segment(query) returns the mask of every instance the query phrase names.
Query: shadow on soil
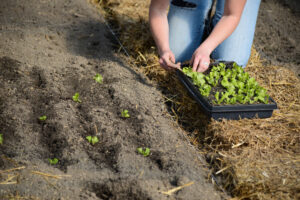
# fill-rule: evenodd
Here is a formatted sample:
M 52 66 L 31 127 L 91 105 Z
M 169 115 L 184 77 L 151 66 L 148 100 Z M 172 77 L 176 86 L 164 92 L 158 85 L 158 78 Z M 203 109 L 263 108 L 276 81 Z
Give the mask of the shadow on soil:
M 89 59 L 100 60 L 104 60 L 108 58 L 111 61 L 115 62 L 124 68 L 126 68 L 130 73 L 135 74 L 136 80 L 145 85 L 150 86 L 152 85 L 146 82 L 144 77 L 137 73 L 131 68 L 126 65 L 118 58 L 113 54 L 117 52 L 110 51 L 111 48 L 103 50 L 103 48 L 113 45 L 115 50 L 118 51 L 118 43 L 116 39 L 110 32 L 105 24 L 99 21 L 87 20 L 89 21 L 78 20 L 79 25 L 76 26 L 76 29 L 73 29 L 73 31 L 69 32 L 66 41 L 68 44 L 69 50 L 76 55 L 84 56 Z M 108 44 L 104 38 L 104 37 L 108 38 L 112 43 Z M 107 34 L 103 34 L 104 31 Z

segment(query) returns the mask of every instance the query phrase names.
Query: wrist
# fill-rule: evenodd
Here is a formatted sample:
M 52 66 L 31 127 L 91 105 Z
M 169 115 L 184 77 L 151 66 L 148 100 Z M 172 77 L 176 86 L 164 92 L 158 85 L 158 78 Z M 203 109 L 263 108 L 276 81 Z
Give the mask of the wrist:
M 159 55 L 161 56 L 165 53 L 171 51 L 169 48 L 162 48 L 164 49 L 159 49 Z

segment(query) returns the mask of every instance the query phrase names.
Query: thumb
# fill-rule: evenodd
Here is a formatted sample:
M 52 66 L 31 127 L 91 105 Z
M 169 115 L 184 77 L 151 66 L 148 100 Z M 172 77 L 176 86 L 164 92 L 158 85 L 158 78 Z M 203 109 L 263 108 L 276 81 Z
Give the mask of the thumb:
M 175 58 L 174 54 L 170 53 L 169 58 L 172 63 L 175 63 Z

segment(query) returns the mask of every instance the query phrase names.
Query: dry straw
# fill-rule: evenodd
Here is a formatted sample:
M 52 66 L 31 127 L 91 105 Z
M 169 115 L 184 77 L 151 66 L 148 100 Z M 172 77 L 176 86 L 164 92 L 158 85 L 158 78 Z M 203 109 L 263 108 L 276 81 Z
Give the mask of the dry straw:
M 158 85 L 166 97 L 166 103 L 174 119 L 186 132 L 194 145 L 198 146 L 210 165 L 212 174 L 216 176 L 220 184 L 236 199 L 299 199 L 300 187 L 300 80 L 289 70 L 279 66 L 264 65 L 258 53 L 253 49 L 249 63 L 246 69 L 261 85 L 268 89 L 269 93 L 278 104 L 279 109 L 275 111 L 272 117 L 268 119 L 246 119 L 235 121 L 228 120 L 218 121 L 209 120 L 203 115 L 196 104 L 188 95 L 174 74 L 162 70 L 159 66 L 155 47 L 149 30 L 148 19 L 148 12 L 149 0 L 144 1 L 134 0 L 92 0 L 100 9 L 110 23 L 131 56 L 129 62 L 135 66 L 139 66 L 139 70 L 146 74 L 153 83 Z

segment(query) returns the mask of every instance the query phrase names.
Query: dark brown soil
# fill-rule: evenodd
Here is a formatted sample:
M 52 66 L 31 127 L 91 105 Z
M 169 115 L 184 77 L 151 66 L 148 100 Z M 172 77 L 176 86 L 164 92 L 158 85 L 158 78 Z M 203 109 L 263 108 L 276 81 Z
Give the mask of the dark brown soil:
M 300 79 L 300 45 L 299 47 L 300 39 L 300 0 L 262 0 L 257 25 L 255 39 L 254 41 L 255 47 L 266 61 L 271 64 L 284 66 L 290 69 L 295 72 Z
M 160 92 L 148 82 L 144 76 L 136 72 L 120 60 L 112 50 L 109 40 L 109 34 L 100 15 L 88 2 L 80 0 L 55 0 L 51 1 L 33 0 L 1 0 L 0 9 L 0 129 L 5 141 L 0 146 L 0 170 L 8 170 L 18 167 L 15 171 L 0 171 L 0 199 L 8 199 L 20 197 L 24 199 L 167 199 L 221 199 L 221 195 L 206 180 L 206 172 L 201 158 L 185 139 L 183 131 L 176 126 L 168 115 Z M 190 182 L 195 183 L 168 196 L 161 193 Z M 135 149 L 139 147 L 148 147 L 152 150 L 149 157 L 140 156 Z M 98 136 L 100 142 L 92 146 L 84 138 L 89 135 Z M 97 72 L 104 76 L 104 84 L 96 83 L 93 78 Z M 128 109 L 131 117 L 124 120 L 121 116 L 121 109 Z M 79 92 L 82 103 L 76 103 L 71 99 L 75 92 Z M 48 158 L 59 158 L 58 165 L 50 165 Z M 37 118 L 45 114 L 48 119 L 41 123 Z M 50 175 L 67 175 L 58 180 Z M 35 171 L 47 173 L 48 176 L 38 175 Z

